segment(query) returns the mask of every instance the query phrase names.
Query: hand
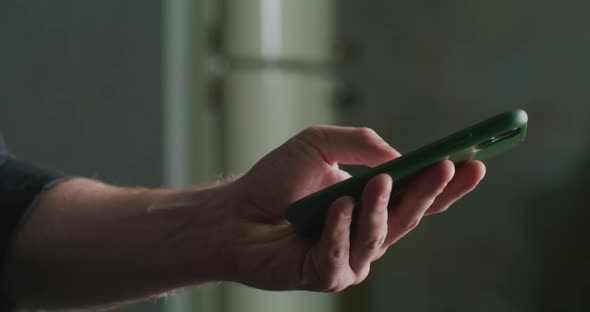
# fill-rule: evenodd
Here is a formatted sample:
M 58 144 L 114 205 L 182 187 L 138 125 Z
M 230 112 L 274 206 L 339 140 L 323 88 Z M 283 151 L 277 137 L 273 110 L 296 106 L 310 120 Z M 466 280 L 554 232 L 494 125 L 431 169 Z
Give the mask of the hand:
M 343 197 L 335 201 L 329 208 L 321 239 L 316 242 L 302 240 L 284 217 L 286 207 L 293 202 L 312 193 L 349 178 L 349 174 L 339 169 L 338 163 L 375 166 L 401 155 L 386 143 L 372 130 L 364 128 L 325 126 L 315 126 L 305 130 L 263 158 L 246 174 L 231 185 L 236 200 L 226 222 L 229 226 L 222 235 L 223 244 L 227 249 L 225 256 L 228 269 L 226 278 L 258 288 L 275 290 L 290 289 L 301 289 L 317 291 L 340 291 L 351 285 L 360 283 L 367 277 L 372 262 L 380 258 L 390 246 L 418 225 L 424 215 L 442 212 L 457 200 L 475 188 L 486 172 L 482 162 L 470 161 L 456 168 L 451 161 L 444 161 L 433 166 L 422 173 L 410 184 L 400 200 L 390 206 L 389 196 L 392 188 L 392 178 L 385 174 L 378 175 L 368 182 L 363 191 L 359 216 L 355 226 L 351 228 L 353 201 L 351 197 Z

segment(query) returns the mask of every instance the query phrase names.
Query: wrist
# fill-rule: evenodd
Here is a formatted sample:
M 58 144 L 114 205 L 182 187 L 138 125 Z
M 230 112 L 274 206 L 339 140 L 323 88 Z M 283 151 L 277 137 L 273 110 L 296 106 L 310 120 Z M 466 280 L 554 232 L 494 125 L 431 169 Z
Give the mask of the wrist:
M 158 253 L 160 258 L 158 261 L 161 273 L 173 278 L 183 286 L 198 283 L 213 281 L 229 280 L 231 274 L 228 268 L 229 262 L 227 248 L 231 240 L 228 238 L 232 216 L 230 212 L 234 204 L 233 188 L 229 182 L 204 189 L 185 189 L 162 194 L 146 208 L 146 217 L 156 220 L 160 220 L 165 228 Z

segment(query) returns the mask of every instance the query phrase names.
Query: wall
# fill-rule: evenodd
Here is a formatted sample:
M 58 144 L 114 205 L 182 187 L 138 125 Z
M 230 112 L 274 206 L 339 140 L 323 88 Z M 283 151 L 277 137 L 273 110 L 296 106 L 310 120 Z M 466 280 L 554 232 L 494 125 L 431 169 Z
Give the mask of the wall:
M 582 249 L 581 218 L 588 215 L 580 198 L 584 197 L 574 176 L 589 157 L 588 144 L 590 116 L 588 78 L 590 45 L 587 40 L 590 30 L 587 14 L 590 4 L 586 1 L 389 1 L 384 0 L 372 2 L 342 1 L 341 20 L 342 35 L 352 42 L 356 57 L 342 68 L 342 74 L 353 88 L 357 102 L 343 113 L 343 123 L 372 126 L 403 153 L 493 114 L 517 107 L 524 107 L 530 114 L 529 136 L 523 147 L 488 162 L 488 174 L 480 188 L 445 214 L 424 219 L 419 228 L 398 244 L 374 267 L 368 284 L 345 293 L 344 300 L 352 307 L 362 305 L 372 311 L 408 310 L 415 311 L 536 311 L 556 309 L 578 311 L 583 309 L 582 295 L 587 275 L 588 248 Z
M 3 1 L 0 7 L 0 128 L 13 151 L 19 157 L 57 168 L 74 175 L 91 176 L 113 183 L 124 185 L 159 186 L 162 182 L 162 110 L 160 73 L 161 69 L 161 1 L 76 1 L 72 0 L 46 1 L 11 1 Z M 160 304 L 151 302 L 135 307 L 128 307 L 124 311 L 160 311 Z

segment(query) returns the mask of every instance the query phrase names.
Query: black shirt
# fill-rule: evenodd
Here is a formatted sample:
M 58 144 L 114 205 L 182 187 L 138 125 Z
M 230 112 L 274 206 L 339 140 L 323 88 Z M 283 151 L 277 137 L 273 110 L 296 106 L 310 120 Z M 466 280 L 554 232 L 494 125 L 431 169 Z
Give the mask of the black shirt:
M 17 160 L 14 156 L 10 154 L 1 136 L 0 137 L 0 268 L 3 267 L 5 257 L 13 239 L 18 226 L 30 209 L 31 209 L 39 195 L 57 182 L 65 178 L 63 173 L 53 170 L 42 168 L 31 163 L 21 160 Z M 0 292 L 0 311 L 7 311 L 11 309 L 11 305 Z

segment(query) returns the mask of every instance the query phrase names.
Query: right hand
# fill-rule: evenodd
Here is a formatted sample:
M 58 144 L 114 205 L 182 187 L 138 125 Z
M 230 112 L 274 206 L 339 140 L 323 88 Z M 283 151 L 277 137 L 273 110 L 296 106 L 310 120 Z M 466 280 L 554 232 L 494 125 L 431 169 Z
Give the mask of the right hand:
M 316 242 L 301 239 L 284 217 L 286 207 L 294 201 L 348 178 L 349 174 L 339 169 L 338 163 L 375 166 L 401 155 L 386 143 L 372 130 L 364 128 L 325 126 L 315 126 L 305 130 L 263 158 L 245 175 L 231 184 L 236 201 L 227 215 L 232 225 L 224 234 L 228 267 L 233 268 L 232 280 L 263 289 L 302 289 L 318 291 L 339 291 L 363 281 L 368 275 L 371 263 L 380 258 L 390 246 L 418 225 L 424 215 L 443 211 L 464 195 L 474 189 L 485 173 L 485 166 L 477 160 L 459 166 L 456 173 L 452 161 L 443 161 L 426 170 L 411 182 L 400 200 L 390 207 L 389 198 L 393 181 L 389 175 L 381 174 L 370 180 L 363 191 L 359 219 L 353 232 L 351 226 L 354 202 L 349 196 L 336 200 L 330 207 L 321 239 Z

